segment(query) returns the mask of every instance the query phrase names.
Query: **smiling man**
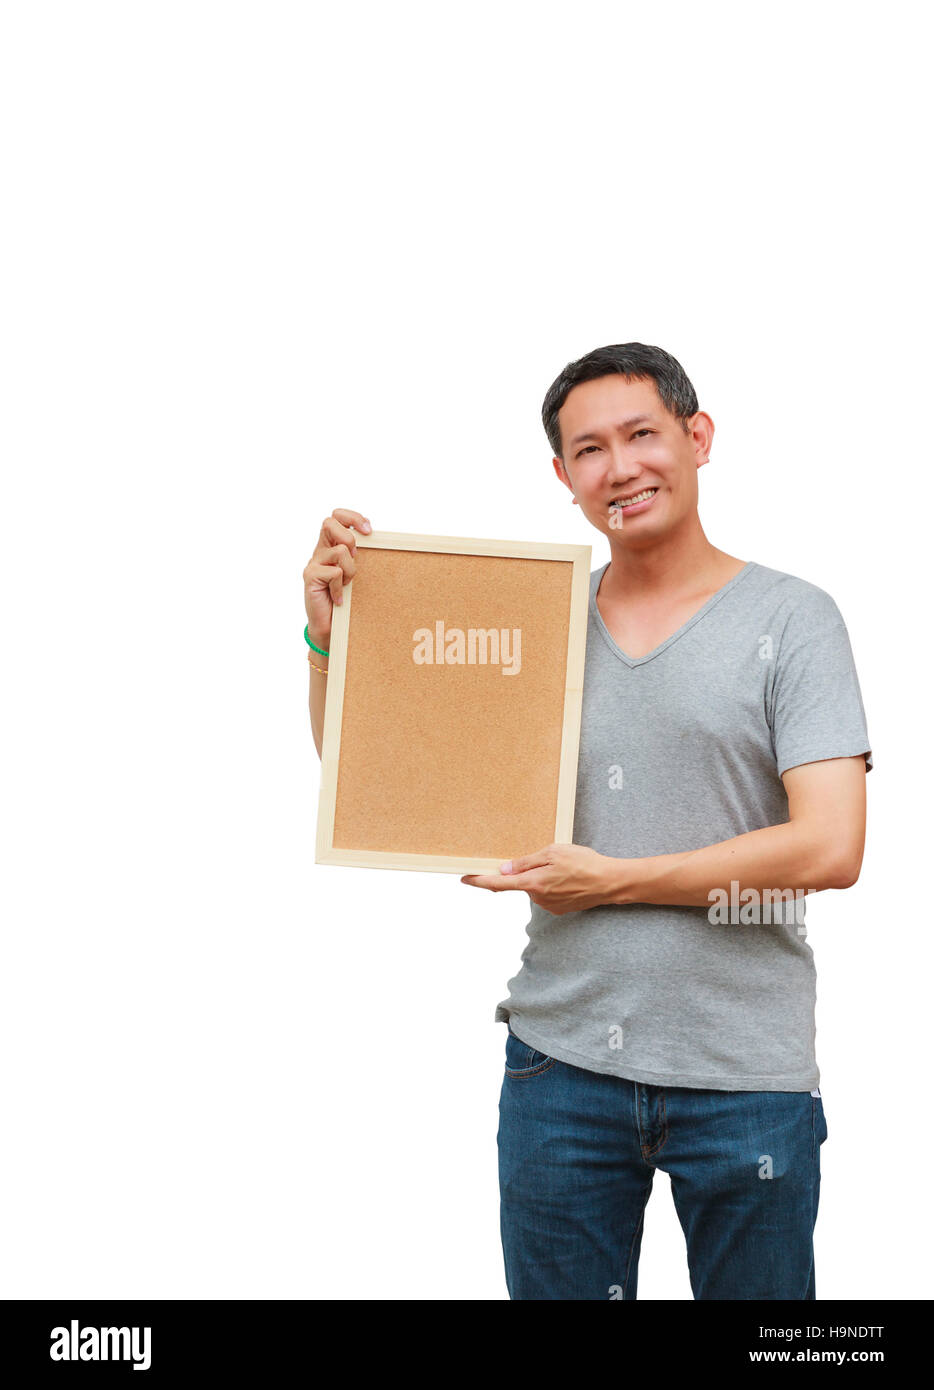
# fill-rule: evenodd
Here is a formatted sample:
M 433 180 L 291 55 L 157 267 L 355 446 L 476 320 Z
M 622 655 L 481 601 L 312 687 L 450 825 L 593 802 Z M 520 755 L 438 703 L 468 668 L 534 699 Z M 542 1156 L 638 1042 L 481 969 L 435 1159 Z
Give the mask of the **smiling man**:
M 715 428 L 678 361 L 660 348 L 634 343 L 598 349 L 565 368 L 545 396 L 542 415 L 557 475 L 610 548 L 610 561 L 592 573 L 573 845 L 554 845 L 462 882 L 492 891 L 525 890 L 533 903 L 522 964 L 495 1016 L 508 1023 L 499 1135 L 502 1234 L 509 1294 L 514 1299 L 635 1299 L 643 1217 L 656 1169 L 669 1173 L 695 1299 L 814 1300 L 813 1242 L 826 1126 L 814 1045 L 815 969 L 795 895 L 851 887 L 860 872 L 865 831 L 865 777 L 873 761 L 846 624 L 831 595 L 801 578 L 729 554 L 709 543 L 698 516 L 698 471 L 708 460 Z M 711 906 L 726 894 L 745 908 L 727 920 Z

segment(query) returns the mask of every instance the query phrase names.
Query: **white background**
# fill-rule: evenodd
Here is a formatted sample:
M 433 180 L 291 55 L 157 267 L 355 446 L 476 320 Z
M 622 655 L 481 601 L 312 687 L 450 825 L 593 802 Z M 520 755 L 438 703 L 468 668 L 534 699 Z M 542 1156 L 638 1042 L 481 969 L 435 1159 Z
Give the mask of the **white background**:
M 503 1299 L 495 1139 L 505 1029 L 492 1018 L 525 943 L 526 895 L 481 893 L 451 876 L 314 866 L 319 765 L 309 729 L 301 576 L 325 516 L 337 505 L 362 509 L 380 529 L 594 544 L 593 568 L 609 554 L 553 474 L 539 408 L 564 363 L 608 342 L 658 343 L 681 360 L 717 430 L 701 476 L 701 520 L 712 543 L 827 588 L 850 628 L 874 753 L 865 866 L 855 887 L 811 900 L 807 919 L 819 969 L 818 1050 L 828 1128 L 816 1245 L 818 1298 L 930 1298 L 930 948 L 927 703 L 932 432 L 925 6 L 908 4 L 473 4 L 8 3 L 0 35 L 2 232 L 4 893 L 2 978 L 2 1297 Z M 639 1298 L 690 1299 L 684 1242 L 662 1173 L 646 1214 Z

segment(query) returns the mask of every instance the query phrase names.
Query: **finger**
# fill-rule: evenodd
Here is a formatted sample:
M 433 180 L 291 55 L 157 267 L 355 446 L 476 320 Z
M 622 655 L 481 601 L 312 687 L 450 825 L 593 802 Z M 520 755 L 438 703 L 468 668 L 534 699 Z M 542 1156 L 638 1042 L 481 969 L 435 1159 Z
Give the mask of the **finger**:
M 331 516 L 346 527 L 352 526 L 365 534 L 372 531 L 371 523 L 362 513 L 348 508 L 335 508 Z
M 542 886 L 542 877 L 538 870 L 534 869 L 519 874 L 501 875 L 493 875 L 497 882 L 503 889 L 513 889 L 517 891 L 525 891 L 540 890 Z
M 356 545 L 356 538 L 353 534 L 353 530 L 360 531 L 365 535 L 370 534 L 372 527 L 362 512 L 352 512 L 349 507 L 336 507 L 329 517 L 325 517 L 321 529 L 321 535 L 327 534 L 332 539 L 341 539 L 351 546 Z
M 342 542 L 325 548 L 319 553 L 319 560 L 326 564 L 339 566 L 343 574 L 345 583 L 349 583 L 356 572 L 355 551 Z
M 335 562 L 329 563 L 322 562 L 318 557 L 310 561 L 303 572 L 303 578 L 307 586 L 325 587 L 332 575 L 338 573 L 343 574 L 343 567 Z
M 350 554 L 355 555 L 357 538 L 354 530 L 340 522 L 333 516 L 324 519 L 322 525 L 321 540 L 319 544 L 319 553 L 339 545 L 344 545 Z
M 310 561 L 303 573 L 303 578 L 307 588 L 314 589 L 329 588 L 334 578 L 342 581 L 345 571 L 345 567 L 342 563 L 338 563 L 336 556 L 333 563 L 324 563 L 319 560 Z
M 341 603 L 343 598 L 342 591 L 344 580 L 344 572 L 340 564 L 329 565 L 316 562 L 308 564 L 303 576 L 306 588 L 306 594 L 312 594 L 319 591 L 327 590 L 331 596 L 332 602 Z
M 306 590 L 314 591 L 327 588 L 333 604 L 343 604 L 343 590 L 351 581 L 356 571 L 355 561 L 345 545 L 341 544 L 320 550 L 317 561 L 310 562 L 305 572 Z
M 496 891 L 525 890 L 530 879 L 523 880 L 514 876 L 506 876 L 498 874 L 466 876 L 461 878 L 461 882 L 473 886 Z
M 546 865 L 551 862 L 551 846 L 525 856 L 521 856 L 505 862 L 501 867 L 500 872 L 506 874 L 515 874 Z

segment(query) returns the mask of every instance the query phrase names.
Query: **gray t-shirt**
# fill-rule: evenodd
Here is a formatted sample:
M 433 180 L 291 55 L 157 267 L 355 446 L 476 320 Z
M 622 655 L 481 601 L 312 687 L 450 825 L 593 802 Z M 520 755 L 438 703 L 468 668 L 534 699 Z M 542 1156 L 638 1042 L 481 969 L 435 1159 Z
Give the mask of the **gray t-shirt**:
M 638 858 L 696 849 L 790 819 L 781 774 L 806 762 L 865 754 L 867 771 L 873 766 L 860 690 L 845 622 L 831 595 L 806 581 L 750 561 L 667 640 L 647 655 L 632 660 L 616 645 L 594 600 L 606 566 L 592 572 L 573 841 L 615 858 Z M 604 905 L 557 916 L 532 903 L 522 964 L 495 1016 L 530 1046 L 578 1067 L 650 1084 L 726 1090 L 811 1091 L 820 1083 L 814 1048 L 816 975 L 803 924 L 804 901 L 761 908 L 761 922 L 749 921 L 737 889 L 720 922 L 710 921 L 707 907 L 644 904 Z

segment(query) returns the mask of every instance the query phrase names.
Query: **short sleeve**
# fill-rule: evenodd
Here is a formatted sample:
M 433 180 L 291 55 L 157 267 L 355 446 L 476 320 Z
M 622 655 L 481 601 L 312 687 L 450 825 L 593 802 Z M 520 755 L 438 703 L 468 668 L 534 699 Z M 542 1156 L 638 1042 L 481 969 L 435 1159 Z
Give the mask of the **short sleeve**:
M 873 766 L 864 708 L 848 632 L 842 618 L 815 635 L 779 651 L 776 661 L 770 706 L 770 723 L 778 773 L 781 777 L 789 768 L 810 762 L 864 754 L 867 774 Z

